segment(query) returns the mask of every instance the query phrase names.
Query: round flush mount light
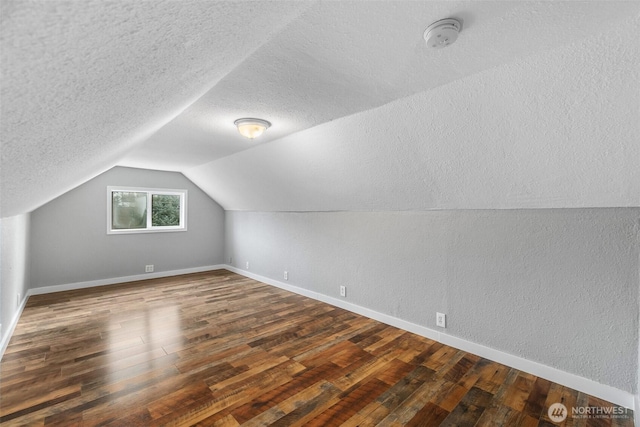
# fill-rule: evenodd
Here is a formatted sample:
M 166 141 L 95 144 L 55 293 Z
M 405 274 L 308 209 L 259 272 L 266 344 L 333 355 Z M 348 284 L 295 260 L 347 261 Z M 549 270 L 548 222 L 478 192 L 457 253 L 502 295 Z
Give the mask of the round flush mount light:
M 263 132 L 271 126 L 271 123 L 265 120 L 253 118 L 242 118 L 234 121 L 234 125 L 237 127 L 240 134 L 250 139 L 253 139 L 260 136 Z
M 440 49 L 446 47 L 455 42 L 462 27 L 461 22 L 456 19 L 450 18 L 437 21 L 428 26 L 424 32 L 423 36 L 429 48 Z

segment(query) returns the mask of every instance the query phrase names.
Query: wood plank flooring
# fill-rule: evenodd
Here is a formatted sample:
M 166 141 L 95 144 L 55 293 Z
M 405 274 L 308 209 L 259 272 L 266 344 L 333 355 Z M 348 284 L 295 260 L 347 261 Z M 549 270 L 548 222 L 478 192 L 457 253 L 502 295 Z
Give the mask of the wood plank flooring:
M 55 426 L 338 426 L 554 426 L 546 413 L 550 405 L 559 401 L 568 407 L 613 407 L 609 403 L 534 376 L 326 304 L 290 293 L 223 270 L 196 274 L 30 297 L 0 365 L 0 422 L 4 425 Z M 631 410 L 626 418 L 567 418 L 560 426 L 633 426 Z

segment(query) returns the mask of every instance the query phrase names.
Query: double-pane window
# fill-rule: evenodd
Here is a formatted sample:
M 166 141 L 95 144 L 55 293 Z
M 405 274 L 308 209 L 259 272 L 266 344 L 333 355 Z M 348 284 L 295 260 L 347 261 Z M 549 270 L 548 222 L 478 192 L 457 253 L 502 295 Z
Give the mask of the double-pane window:
M 186 230 L 186 190 L 175 190 L 145 189 L 118 187 L 108 187 L 108 234 L 165 231 L 181 231 Z

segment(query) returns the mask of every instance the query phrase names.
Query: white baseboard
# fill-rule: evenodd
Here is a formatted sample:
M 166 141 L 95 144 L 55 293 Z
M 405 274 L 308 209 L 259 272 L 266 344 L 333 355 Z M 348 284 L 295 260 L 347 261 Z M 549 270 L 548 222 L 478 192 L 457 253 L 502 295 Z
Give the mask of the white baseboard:
M 21 302 L 8 327 L 0 342 L 0 359 L 1 361 L 7 347 L 11 337 L 12 336 L 16 326 L 25 306 L 28 299 L 28 292 Z
M 230 266 L 225 266 L 225 268 L 236 273 L 255 280 L 354 312 L 381 322 L 474 354 L 505 365 L 537 376 L 605 400 L 630 409 L 637 408 L 636 415 L 636 425 L 640 426 L 637 412 L 640 412 L 640 404 L 637 396 L 625 391 L 533 361 L 498 350 L 419 325 L 339 299 L 315 292 Z
M 223 265 L 208 266 L 158 272 L 104 279 L 67 284 L 33 288 L 29 289 L 27 296 L 58 292 L 79 289 L 108 285 L 144 280 L 188 274 L 222 269 L 227 267 Z

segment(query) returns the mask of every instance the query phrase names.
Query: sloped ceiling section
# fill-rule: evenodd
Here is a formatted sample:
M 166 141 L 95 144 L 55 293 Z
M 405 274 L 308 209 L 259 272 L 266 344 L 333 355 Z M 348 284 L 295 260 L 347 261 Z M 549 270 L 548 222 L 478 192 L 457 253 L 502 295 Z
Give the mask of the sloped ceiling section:
M 577 2 L 521 1 L 503 2 L 485 1 L 320 1 L 316 2 L 161 0 L 146 2 L 87 0 L 80 2 L 46 0 L 1 2 L 2 86 L 1 136 L 2 146 L 1 197 L 3 217 L 30 211 L 115 165 L 181 171 L 228 209 L 265 210 L 381 210 L 606 206 L 639 206 L 638 145 L 638 19 L 640 3 L 633 1 Z M 421 34 L 431 22 L 447 17 L 463 20 L 463 31 L 455 45 L 440 51 L 427 50 Z M 262 139 L 252 142 L 238 136 L 232 121 L 254 115 L 274 123 Z
M 258 116 L 269 120 L 274 124 L 259 142 L 264 143 L 349 115 L 374 108 L 395 100 L 431 89 L 517 59 L 581 40 L 602 29 L 615 27 L 619 21 L 638 11 L 638 4 L 626 3 L 613 7 L 594 2 L 448 2 L 386 1 L 378 2 L 333 1 L 316 3 L 234 69 L 201 98 L 128 155 L 123 165 L 139 167 L 159 167 L 181 170 L 255 147 L 255 143 L 239 137 L 232 122 L 239 117 Z M 455 46 L 442 52 L 428 50 L 421 36 L 425 28 L 430 22 L 452 15 L 463 21 L 463 34 Z
M 1 114 L 2 160 L 2 217 L 27 212 L 112 167 L 132 148 L 178 115 L 308 7 L 310 3 L 291 1 L 266 2 L 260 1 L 237 2 L 156 0 L 152 2 L 87 0 L 79 1 L 43 0 L 39 1 L 3 0 L 1 14 L 2 109 Z
M 640 206 L 640 45 L 636 37 L 640 32 L 638 16 L 612 29 L 548 52 L 539 53 L 370 110 L 336 120 L 186 171 L 186 175 L 229 210 L 293 211 L 326 210 L 371 210 L 378 211 L 444 209 L 555 208 Z

